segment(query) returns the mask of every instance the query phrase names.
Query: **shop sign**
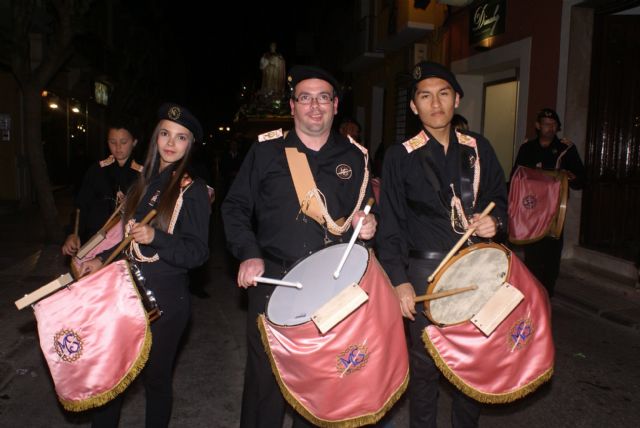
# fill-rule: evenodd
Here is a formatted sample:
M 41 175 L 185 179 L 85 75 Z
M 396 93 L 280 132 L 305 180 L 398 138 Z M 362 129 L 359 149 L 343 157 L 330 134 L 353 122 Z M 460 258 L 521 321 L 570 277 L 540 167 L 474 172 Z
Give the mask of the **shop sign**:
M 470 8 L 470 44 L 473 45 L 481 41 L 499 34 L 504 33 L 505 29 L 506 15 L 506 0 L 483 0 L 473 4 Z

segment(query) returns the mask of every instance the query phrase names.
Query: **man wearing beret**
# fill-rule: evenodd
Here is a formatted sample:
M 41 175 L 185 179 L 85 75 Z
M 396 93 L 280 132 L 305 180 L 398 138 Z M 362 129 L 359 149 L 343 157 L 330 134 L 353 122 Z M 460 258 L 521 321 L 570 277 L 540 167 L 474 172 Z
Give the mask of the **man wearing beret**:
M 291 70 L 288 80 L 292 89 L 290 106 L 295 128 L 287 133 L 277 130 L 260 135 L 257 142 L 250 149 L 221 207 L 227 241 L 230 251 L 241 262 L 237 278 L 238 286 L 247 289 L 249 301 L 247 319 L 248 352 L 246 365 L 241 422 L 242 427 L 281 427 L 285 408 L 284 400 L 273 374 L 256 325 L 257 316 L 265 310 L 273 286 L 257 283 L 254 277 L 282 278 L 292 264 L 331 243 L 349 240 L 353 225 L 363 216 L 363 199 L 373 194 L 367 179 L 368 174 L 364 149 L 332 129 L 332 124 L 338 109 L 338 85 L 334 77 L 323 69 L 307 66 L 296 66 Z M 315 199 L 322 207 L 322 216 L 313 215 L 308 209 L 309 204 L 300 200 L 293 181 L 296 174 L 290 169 L 287 152 L 291 155 L 292 151 L 306 158 L 314 184 L 323 198 Z M 370 240 L 376 231 L 376 218 L 368 213 L 359 234 L 359 239 Z M 348 219 L 343 224 L 340 218 Z
M 561 130 L 561 124 L 558 114 L 553 109 L 544 108 L 537 113 L 536 126 L 537 137 L 522 144 L 518 153 L 511 173 L 512 177 L 519 165 L 531 168 L 541 168 L 551 170 L 561 169 L 567 172 L 570 189 L 578 190 L 582 188 L 585 176 L 584 166 L 575 145 L 567 138 L 559 139 L 556 134 Z M 563 245 L 563 235 L 558 239 L 546 237 L 536 242 L 524 245 L 525 263 L 528 268 L 545 287 L 550 297 L 554 296 L 555 283 L 559 274 L 560 264 Z
M 494 237 L 506 222 L 507 197 L 503 171 L 489 142 L 480 135 L 465 131 L 456 131 L 450 123 L 464 92 L 452 72 L 438 63 L 423 61 L 414 67 L 410 107 L 423 125 L 420 133 L 402 144 L 391 146 L 387 151 L 383 168 L 380 208 L 380 225 L 376 240 L 381 262 L 396 290 L 403 316 L 409 319 L 409 347 L 411 374 L 409 389 L 411 427 L 435 427 L 440 373 L 426 350 L 422 337 L 423 329 L 431 322 L 422 314 L 423 304 L 414 303 L 415 296 L 425 294 L 429 276 L 469 227 L 476 227 L 472 241 Z M 453 427 L 477 426 L 480 410 L 478 403 L 455 389 L 452 410 Z M 490 216 L 480 219 L 479 215 L 492 200 L 496 205 Z

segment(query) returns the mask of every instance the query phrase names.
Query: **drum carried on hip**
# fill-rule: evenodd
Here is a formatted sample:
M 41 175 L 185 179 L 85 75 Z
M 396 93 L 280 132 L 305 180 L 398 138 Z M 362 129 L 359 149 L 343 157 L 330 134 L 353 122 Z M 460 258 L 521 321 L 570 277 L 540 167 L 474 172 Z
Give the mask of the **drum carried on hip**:
M 67 411 L 82 411 L 105 404 L 127 388 L 146 363 L 151 345 L 151 334 L 148 318 L 126 261 L 117 261 L 57 292 L 33 305 L 41 348 L 49 367 L 59 400 Z
M 302 289 L 278 286 L 270 297 L 265 315 L 259 315 L 258 325 L 278 383 L 289 404 L 310 421 L 319 426 L 347 425 L 358 426 L 376 422 L 389 410 L 405 390 L 408 382 L 408 357 L 402 317 L 393 288 L 372 252 L 359 245 L 355 245 L 349 255 L 337 280 L 333 275 L 347 244 L 338 244 L 323 249 L 298 262 L 282 280 L 302 283 Z M 325 333 L 320 332 L 317 318 L 327 306 L 340 306 L 339 296 L 358 285 L 368 296 L 368 300 Z
M 568 194 L 568 179 L 566 171 L 537 169 L 519 166 L 513 176 L 511 181 L 509 193 L 509 240 L 516 244 L 525 244 L 535 242 L 547 236 L 559 239 L 562 233 L 565 219 Z
M 159 317 L 161 313 L 153 296 L 148 296 L 143 284 L 137 283 L 127 262 L 123 260 L 109 264 L 131 240 L 129 235 L 113 252 L 105 262 L 102 268 L 74 282 L 72 276 L 68 273 L 16 301 L 16 306 L 19 310 L 32 304 L 37 321 L 40 346 L 47 362 L 59 400 L 65 409 L 71 411 L 82 411 L 103 405 L 125 390 L 143 368 L 148 358 L 151 346 L 150 319 Z M 156 214 L 154 209 L 140 222 L 145 225 Z M 144 282 L 144 278 L 137 272 L 138 280 Z M 146 294 L 141 296 L 138 287 Z
M 476 244 L 464 249 L 446 263 L 429 286 L 427 294 L 438 293 L 457 287 L 476 286 L 475 290 L 467 291 L 425 303 L 425 314 L 435 323 L 426 327 L 423 336 L 426 347 L 438 367 L 449 380 L 464 393 L 481 402 L 490 403 L 504 403 L 513 401 L 532 392 L 552 376 L 555 352 L 551 330 L 549 300 L 543 287 L 512 252 L 497 243 Z

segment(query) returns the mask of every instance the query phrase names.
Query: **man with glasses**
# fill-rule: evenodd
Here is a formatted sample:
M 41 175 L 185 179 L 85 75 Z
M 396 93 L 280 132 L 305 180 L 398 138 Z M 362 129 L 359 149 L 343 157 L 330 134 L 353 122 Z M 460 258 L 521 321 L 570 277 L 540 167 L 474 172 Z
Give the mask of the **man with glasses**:
M 364 214 L 362 202 L 372 195 L 363 147 L 332 130 L 333 121 L 338 109 L 338 82 L 327 72 L 317 67 L 295 66 L 287 77 L 292 89 L 290 102 L 291 114 L 294 120 L 294 129 L 288 132 L 277 130 L 260 135 L 257 142 L 250 149 L 221 207 L 228 247 L 240 263 L 237 279 L 238 286 L 248 290 L 247 340 L 248 344 L 241 421 L 241 427 L 282 427 L 285 404 L 264 349 L 256 322 L 257 314 L 264 313 L 272 286 L 256 283 L 255 277 L 281 278 L 296 261 L 330 244 L 349 240 L 353 227 Z M 309 204 L 299 198 L 297 170 L 290 167 L 290 150 L 306 157 L 311 175 L 317 202 L 321 208 L 320 217 L 307 210 Z M 367 214 L 358 238 L 366 240 L 373 238 L 376 228 L 376 220 L 372 214 Z M 351 223 L 339 221 L 351 217 Z

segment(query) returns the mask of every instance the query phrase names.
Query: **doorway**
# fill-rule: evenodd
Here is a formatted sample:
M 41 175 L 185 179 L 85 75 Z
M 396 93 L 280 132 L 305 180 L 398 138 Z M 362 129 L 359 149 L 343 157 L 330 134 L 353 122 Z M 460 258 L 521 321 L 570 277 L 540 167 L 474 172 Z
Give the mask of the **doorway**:
M 516 130 L 517 109 L 518 79 L 511 79 L 504 81 L 492 82 L 484 84 L 482 134 L 489 140 L 496 153 L 497 157 L 505 175 L 505 180 L 508 180 L 514 159 L 514 148 L 516 144 L 515 138 Z

